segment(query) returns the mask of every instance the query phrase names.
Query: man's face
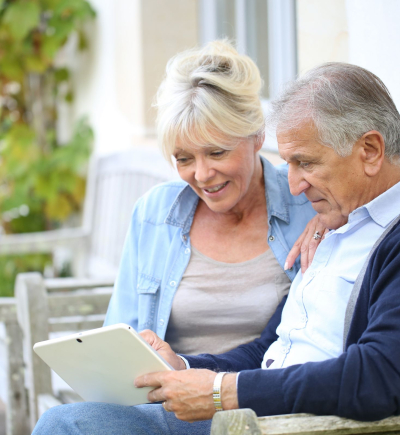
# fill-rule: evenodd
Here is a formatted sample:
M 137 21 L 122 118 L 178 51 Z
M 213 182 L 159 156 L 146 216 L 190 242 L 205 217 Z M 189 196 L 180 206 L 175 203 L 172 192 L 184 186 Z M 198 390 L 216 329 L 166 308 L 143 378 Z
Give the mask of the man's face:
M 316 129 L 313 125 L 307 124 L 295 131 L 279 131 L 277 135 L 280 156 L 289 164 L 289 184 L 292 195 L 297 195 L 304 193 L 311 202 L 315 211 L 319 213 L 322 221 L 328 229 L 336 229 L 348 222 L 348 215 L 358 207 L 368 202 L 368 178 L 365 174 L 357 143 L 353 149 L 353 153 L 347 157 L 341 157 L 330 148 L 320 144 L 317 139 Z

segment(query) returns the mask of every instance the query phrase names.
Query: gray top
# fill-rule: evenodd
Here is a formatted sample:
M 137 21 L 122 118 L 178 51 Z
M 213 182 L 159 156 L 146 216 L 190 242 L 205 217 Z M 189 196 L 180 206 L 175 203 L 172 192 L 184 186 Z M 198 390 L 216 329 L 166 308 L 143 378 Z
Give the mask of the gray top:
M 240 263 L 227 263 L 216 261 L 202 254 L 192 246 L 191 258 L 175 296 L 166 334 L 166 340 L 175 352 L 187 354 L 209 353 L 216 354 L 225 352 L 259 337 L 281 300 L 288 292 L 291 282 L 284 272 L 270 249 L 254 259 Z

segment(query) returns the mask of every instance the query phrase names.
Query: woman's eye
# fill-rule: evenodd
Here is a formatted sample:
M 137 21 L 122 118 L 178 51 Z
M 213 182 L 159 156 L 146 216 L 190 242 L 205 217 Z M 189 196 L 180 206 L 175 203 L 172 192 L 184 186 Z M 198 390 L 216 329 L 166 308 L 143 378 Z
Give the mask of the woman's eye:
M 181 163 L 182 164 L 187 162 L 188 160 L 187 158 L 183 157 L 178 157 L 180 158 L 176 158 L 176 162 L 179 163 Z
M 217 151 L 214 151 L 209 154 L 212 156 L 217 157 L 221 156 L 226 153 L 226 150 L 221 150 Z

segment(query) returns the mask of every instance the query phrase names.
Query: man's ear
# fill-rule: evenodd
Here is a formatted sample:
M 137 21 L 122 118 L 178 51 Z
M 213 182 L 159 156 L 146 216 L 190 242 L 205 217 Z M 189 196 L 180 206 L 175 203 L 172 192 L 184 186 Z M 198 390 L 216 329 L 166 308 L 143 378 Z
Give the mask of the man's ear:
M 265 133 L 264 131 L 259 133 L 255 136 L 255 143 L 254 141 L 255 148 L 255 152 L 257 152 L 261 149 L 265 139 Z
M 371 130 L 373 131 L 366 132 L 358 141 L 360 148 L 359 148 L 366 175 L 372 177 L 376 175 L 380 170 L 384 161 L 385 157 L 385 142 L 382 134 L 375 130 Z

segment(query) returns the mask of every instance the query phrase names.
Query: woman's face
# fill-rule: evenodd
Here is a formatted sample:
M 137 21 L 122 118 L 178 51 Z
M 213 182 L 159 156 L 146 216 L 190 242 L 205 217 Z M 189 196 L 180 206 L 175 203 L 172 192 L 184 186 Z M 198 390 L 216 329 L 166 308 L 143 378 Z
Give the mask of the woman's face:
M 251 138 L 239 139 L 236 147 L 231 150 L 225 150 L 217 146 L 212 145 L 204 147 L 182 144 L 178 144 L 174 151 L 177 167 L 180 177 L 190 185 L 195 192 L 214 213 L 227 213 L 243 210 L 251 199 L 253 189 L 259 189 L 260 176 L 262 181 L 262 169 L 260 159 L 255 155 L 261 147 L 263 141 L 252 136 Z

